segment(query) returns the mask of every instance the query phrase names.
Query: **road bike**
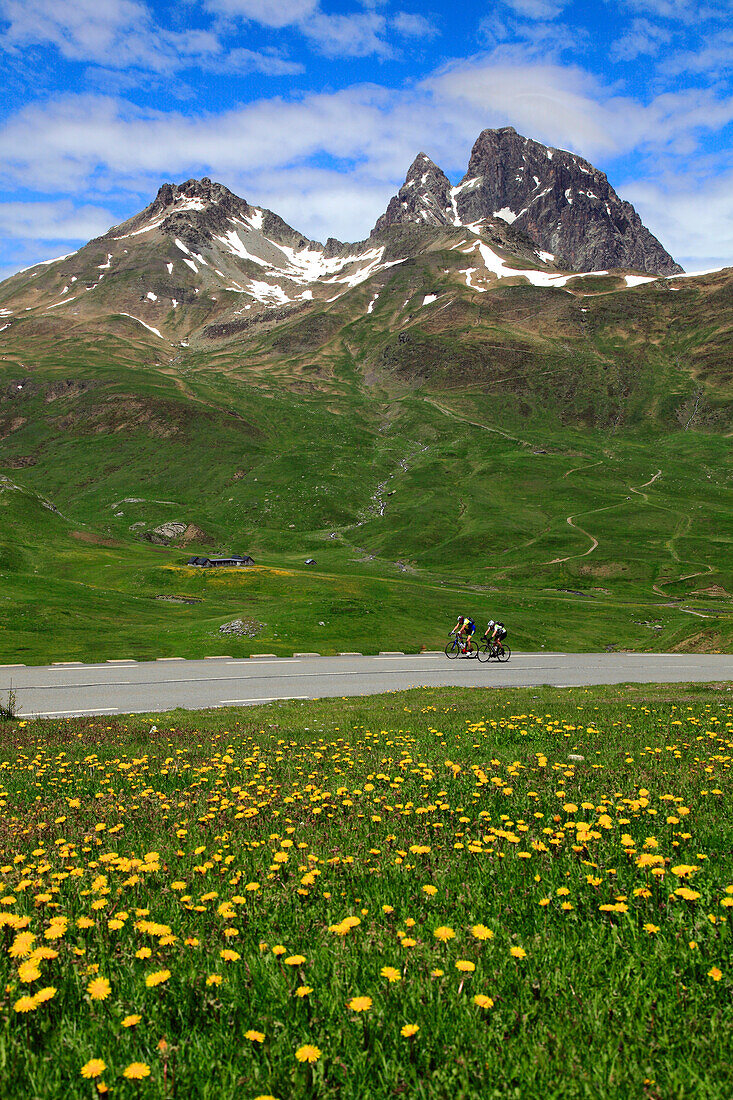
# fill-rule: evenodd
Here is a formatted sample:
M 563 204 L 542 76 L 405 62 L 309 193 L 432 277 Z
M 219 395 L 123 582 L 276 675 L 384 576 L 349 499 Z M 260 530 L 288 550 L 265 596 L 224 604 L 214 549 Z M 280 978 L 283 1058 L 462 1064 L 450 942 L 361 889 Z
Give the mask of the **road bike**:
M 450 636 L 444 650 L 445 654 L 450 660 L 460 656 L 473 657 L 477 657 L 478 651 L 470 637 L 467 643 L 467 651 L 464 653 L 463 641 L 457 633 L 453 632 Z
M 484 662 L 494 658 L 501 662 L 507 662 L 511 655 L 511 650 L 509 646 L 499 642 L 495 642 L 491 640 L 484 640 L 478 647 L 477 654 L 479 661 Z

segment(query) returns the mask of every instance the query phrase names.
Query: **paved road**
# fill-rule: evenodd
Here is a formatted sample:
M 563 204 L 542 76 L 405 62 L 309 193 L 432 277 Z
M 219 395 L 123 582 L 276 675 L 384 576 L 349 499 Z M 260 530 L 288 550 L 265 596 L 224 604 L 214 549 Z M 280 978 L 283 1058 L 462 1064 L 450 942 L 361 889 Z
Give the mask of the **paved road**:
M 733 655 L 597 654 L 539 653 L 515 653 L 507 664 L 461 659 L 450 661 L 442 654 L 360 656 L 269 658 L 209 658 L 202 660 L 162 659 L 153 662 L 117 661 L 94 665 L 70 663 L 47 666 L 0 666 L 0 701 L 5 702 L 7 690 L 13 687 L 22 716 L 58 717 L 163 711 L 178 707 L 197 708 L 253 704 L 275 700 L 365 695 L 420 686 L 574 686 L 636 682 L 733 681 Z

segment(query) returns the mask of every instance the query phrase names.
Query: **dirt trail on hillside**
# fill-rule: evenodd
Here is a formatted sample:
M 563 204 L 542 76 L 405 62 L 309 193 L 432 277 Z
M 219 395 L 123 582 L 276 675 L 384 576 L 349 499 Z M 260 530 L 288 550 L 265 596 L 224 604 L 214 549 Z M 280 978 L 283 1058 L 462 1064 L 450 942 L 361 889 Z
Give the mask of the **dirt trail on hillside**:
M 425 402 L 431 405 L 447 416 L 460 422 L 466 423 L 491 433 L 496 434 L 508 439 L 519 443 L 524 446 L 534 448 L 536 445 L 525 439 L 516 436 L 497 428 L 493 428 L 443 406 L 440 402 L 433 398 L 424 397 Z

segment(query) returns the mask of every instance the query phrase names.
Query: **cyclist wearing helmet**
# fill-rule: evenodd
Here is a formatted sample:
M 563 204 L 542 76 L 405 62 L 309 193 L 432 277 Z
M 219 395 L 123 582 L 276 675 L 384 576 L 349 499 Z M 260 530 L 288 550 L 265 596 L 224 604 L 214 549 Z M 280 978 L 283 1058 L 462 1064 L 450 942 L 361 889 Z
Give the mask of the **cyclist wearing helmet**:
M 484 634 L 484 638 L 495 645 L 500 645 L 507 636 L 507 631 L 503 623 L 493 620 L 489 620 L 486 630 Z
M 456 625 L 451 633 L 456 633 L 461 643 L 463 655 L 467 653 L 471 644 L 471 636 L 476 632 L 476 625 L 470 617 L 459 615 Z

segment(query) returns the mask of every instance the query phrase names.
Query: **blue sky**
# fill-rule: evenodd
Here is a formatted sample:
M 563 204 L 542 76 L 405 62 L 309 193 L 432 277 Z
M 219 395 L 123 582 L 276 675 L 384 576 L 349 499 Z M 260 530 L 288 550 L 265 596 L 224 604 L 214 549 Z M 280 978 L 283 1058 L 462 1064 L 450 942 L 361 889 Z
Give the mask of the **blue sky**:
M 74 248 L 146 206 L 162 181 L 209 175 L 254 203 L 269 206 L 309 237 L 357 240 L 366 236 L 418 151 L 426 151 L 455 182 L 464 174 L 474 138 L 487 126 L 513 125 L 521 134 L 579 153 L 604 170 L 620 195 L 635 204 L 645 222 L 688 271 L 733 264 L 733 0 L 360 0 L 0 0 L 0 34 L 5 92 L 0 110 L 0 276 Z

